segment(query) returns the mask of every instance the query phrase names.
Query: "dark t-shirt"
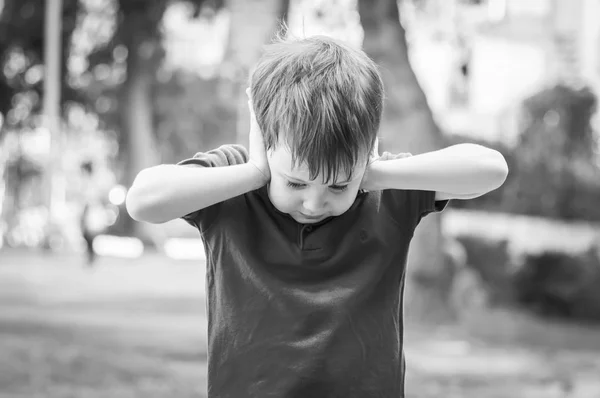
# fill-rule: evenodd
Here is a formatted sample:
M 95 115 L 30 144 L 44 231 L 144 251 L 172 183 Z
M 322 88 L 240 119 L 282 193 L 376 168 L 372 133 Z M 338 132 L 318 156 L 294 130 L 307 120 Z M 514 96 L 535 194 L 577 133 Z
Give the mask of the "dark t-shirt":
M 184 219 L 200 231 L 205 247 L 207 262 L 208 352 L 208 394 L 210 398 L 240 397 L 275 398 L 325 398 L 404 397 L 403 317 L 402 301 L 407 253 L 414 230 L 423 216 L 434 211 L 441 211 L 448 202 L 435 202 L 435 192 L 425 191 L 395 190 L 360 192 L 351 208 L 344 214 L 310 225 L 299 224 L 289 215 L 278 211 L 268 199 L 267 187 L 263 187 L 188 215 Z M 247 162 L 247 151 L 241 146 L 223 146 L 215 150 L 200 154 L 179 164 L 217 167 Z

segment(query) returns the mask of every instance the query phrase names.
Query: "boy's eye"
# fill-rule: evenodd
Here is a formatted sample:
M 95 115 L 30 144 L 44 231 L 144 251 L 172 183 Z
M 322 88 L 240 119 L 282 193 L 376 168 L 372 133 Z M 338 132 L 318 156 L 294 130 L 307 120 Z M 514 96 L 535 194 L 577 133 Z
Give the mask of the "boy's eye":
M 347 190 L 348 186 L 347 185 L 341 186 L 333 185 L 335 186 L 330 186 L 331 189 L 338 192 L 342 192 L 346 190 Z
M 288 186 L 295 189 L 299 189 L 304 187 L 306 185 L 304 184 L 295 183 L 288 180 L 287 185 Z
M 307 184 L 296 183 L 291 181 L 287 181 L 287 186 L 288 186 L 294 189 L 300 189 L 304 188 Z M 342 192 L 346 190 L 347 190 L 348 186 L 346 185 L 343 186 L 339 185 L 333 185 L 329 187 L 329 188 L 334 191 L 338 192 Z

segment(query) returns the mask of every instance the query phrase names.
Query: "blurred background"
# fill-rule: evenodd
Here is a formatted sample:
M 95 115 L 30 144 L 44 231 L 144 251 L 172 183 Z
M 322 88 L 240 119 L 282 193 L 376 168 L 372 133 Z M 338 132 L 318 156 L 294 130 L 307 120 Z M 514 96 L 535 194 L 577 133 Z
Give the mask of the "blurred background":
M 246 143 L 248 120 L 245 93 L 248 76 L 261 51 L 285 21 L 290 35 L 301 37 L 324 33 L 362 48 L 381 66 L 387 93 L 380 143 L 383 151 L 419 153 L 462 142 L 479 143 L 499 150 L 509 162 L 510 176 L 500 189 L 474 200 L 453 202 L 443 214 L 426 217 L 414 239 L 407 277 L 407 393 L 422 397 L 600 397 L 600 188 L 597 96 L 600 90 L 600 0 L 240 0 L 0 0 L 0 397 L 206 397 L 206 318 L 204 296 L 204 250 L 196 230 L 179 220 L 160 225 L 139 224 L 129 218 L 123 205 L 128 188 L 140 169 L 162 163 L 173 163 L 225 143 Z

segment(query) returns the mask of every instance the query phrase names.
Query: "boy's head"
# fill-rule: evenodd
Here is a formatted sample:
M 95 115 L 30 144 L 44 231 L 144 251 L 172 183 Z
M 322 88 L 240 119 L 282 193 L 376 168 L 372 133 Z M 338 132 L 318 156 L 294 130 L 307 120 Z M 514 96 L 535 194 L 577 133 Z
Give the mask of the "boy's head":
M 250 89 L 256 117 L 264 138 L 271 170 L 270 197 L 277 209 L 292 215 L 299 222 L 315 222 L 326 217 L 339 215 L 348 210 L 355 198 L 371 152 L 374 146 L 381 118 L 383 102 L 383 84 L 376 64 L 361 51 L 328 37 L 316 36 L 299 40 L 280 41 L 267 47 L 251 76 Z

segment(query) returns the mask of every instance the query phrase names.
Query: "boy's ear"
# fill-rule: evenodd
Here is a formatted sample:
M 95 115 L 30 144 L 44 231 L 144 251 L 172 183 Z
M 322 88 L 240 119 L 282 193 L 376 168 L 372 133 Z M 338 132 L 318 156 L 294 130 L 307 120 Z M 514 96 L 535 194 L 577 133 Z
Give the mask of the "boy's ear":
M 247 96 L 250 101 L 252 100 L 251 95 L 251 90 L 249 86 L 246 90 L 246 92 Z

